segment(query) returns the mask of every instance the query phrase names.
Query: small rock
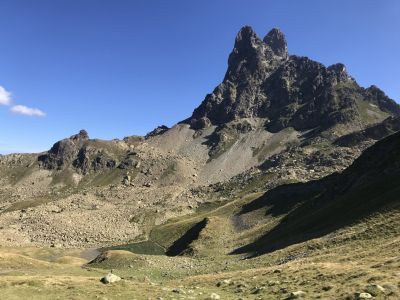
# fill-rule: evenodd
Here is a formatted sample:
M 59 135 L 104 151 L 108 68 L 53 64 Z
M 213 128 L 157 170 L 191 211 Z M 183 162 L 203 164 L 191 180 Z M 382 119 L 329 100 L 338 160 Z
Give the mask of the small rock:
M 127 175 L 125 176 L 124 176 L 123 180 L 123 184 L 126 186 L 130 185 L 131 181 L 131 176 Z
M 185 293 L 182 289 L 178 288 L 174 288 L 172 291 L 172 292 L 180 294 L 184 294 Z
M 357 299 L 369 299 L 373 298 L 371 294 L 364 292 L 362 293 L 357 293 L 356 295 Z
M 211 293 L 209 297 L 208 296 L 207 300 L 219 300 L 221 298 L 218 294 L 214 293 Z
M 227 279 L 223 280 L 217 283 L 217 287 L 220 287 L 224 285 L 228 285 L 232 282 L 230 281 L 232 280 Z
M 262 292 L 265 288 L 263 287 L 255 287 L 252 292 L 252 294 L 258 294 Z
M 110 283 L 114 283 L 120 281 L 121 279 L 120 277 L 110 272 L 111 273 L 109 273 L 100 280 L 102 283 L 106 284 Z
M 305 297 L 306 293 L 303 291 L 294 291 L 296 292 L 292 292 L 290 293 L 288 298 L 291 299 L 296 299 L 300 298 Z

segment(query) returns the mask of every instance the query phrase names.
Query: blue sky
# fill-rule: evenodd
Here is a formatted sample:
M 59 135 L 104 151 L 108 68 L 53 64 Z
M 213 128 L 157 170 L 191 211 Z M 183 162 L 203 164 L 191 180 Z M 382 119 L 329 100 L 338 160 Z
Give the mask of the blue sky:
M 223 78 L 236 33 L 243 25 L 250 25 L 263 37 L 272 27 L 279 27 L 286 35 L 290 53 L 308 56 L 327 65 L 341 61 L 362 86 L 377 85 L 396 101 L 400 100 L 400 0 L 341 0 L 331 1 L 309 0 L 295 1 L 287 0 L 265 1 L 206 0 L 202 1 L 126 0 L 0 0 L 0 84 L 5 90 L 0 90 L 0 153 L 41 151 L 49 148 L 55 141 L 73 134 L 83 127 L 94 138 L 112 139 L 134 134 L 144 134 L 162 123 L 170 126 L 187 117 L 203 99 Z

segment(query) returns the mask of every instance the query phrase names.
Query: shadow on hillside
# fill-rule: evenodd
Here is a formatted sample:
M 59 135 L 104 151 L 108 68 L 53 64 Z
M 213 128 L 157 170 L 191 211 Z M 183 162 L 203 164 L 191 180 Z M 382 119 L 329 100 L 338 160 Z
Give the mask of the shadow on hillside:
M 371 176 L 367 180 L 363 179 L 361 185 L 357 177 L 340 174 L 335 174 L 314 182 L 292 184 L 278 187 L 266 193 L 259 198 L 244 206 L 239 214 L 250 213 L 255 210 L 266 209 L 266 215 L 277 216 L 284 215 L 279 224 L 254 242 L 235 250 L 230 254 L 248 254 L 250 258 L 285 248 L 291 245 L 299 243 L 325 235 L 341 228 L 355 223 L 364 217 L 382 208 L 386 205 L 395 202 L 399 203 L 400 182 L 399 171 L 395 177 L 392 173 L 390 177 L 382 176 Z
M 206 218 L 200 222 L 196 224 L 192 227 L 182 236 L 177 240 L 167 249 L 166 254 L 168 256 L 176 256 L 182 254 L 182 252 L 187 251 L 188 251 L 190 244 L 194 241 L 198 239 L 201 232 L 206 226 L 208 224 L 209 220 Z

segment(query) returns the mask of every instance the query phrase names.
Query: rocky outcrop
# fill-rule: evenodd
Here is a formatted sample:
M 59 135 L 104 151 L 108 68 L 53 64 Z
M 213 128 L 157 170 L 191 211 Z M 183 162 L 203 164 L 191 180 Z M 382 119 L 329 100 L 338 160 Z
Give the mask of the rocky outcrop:
M 112 169 L 117 166 L 117 162 L 109 152 L 104 150 L 100 150 L 96 147 L 87 146 L 82 148 L 81 148 L 76 159 L 73 161 L 73 166 L 79 170 L 84 174 L 88 174 L 90 170 L 99 171 L 105 169 Z
M 364 90 L 364 96 L 368 101 L 369 102 L 376 105 L 383 111 L 396 116 L 400 116 L 400 107 L 396 102 L 391 99 L 381 90 L 377 87 L 377 86 L 373 85 L 368 88 Z
M 74 135 L 69 138 L 56 142 L 49 151 L 45 154 L 39 156 L 38 160 L 43 167 L 49 169 L 61 169 L 66 166 L 71 165 L 73 161 L 77 158 L 78 154 L 85 143 L 89 138 L 88 134 L 85 130 L 81 130 L 78 134 Z
M 250 26 L 246 26 L 241 29 L 236 38 L 234 48 L 228 59 L 228 68 L 222 83 L 216 87 L 214 91 L 206 97 L 199 107 L 195 109 L 191 117 L 183 122 L 189 123 L 193 129 L 197 130 L 212 125 L 221 125 L 237 119 L 253 117 L 265 118 L 267 122 L 267 130 L 275 132 L 287 127 L 293 127 L 298 130 L 303 130 L 318 127 L 324 129 L 340 124 L 357 125 L 356 129 L 360 129 L 359 124 L 365 123 L 364 117 L 359 111 L 360 101 L 370 103 L 377 106 L 381 111 L 395 116 L 400 115 L 400 106 L 375 87 L 365 89 L 361 88 L 347 72 L 345 66 L 340 63 L 327 67 L 306 57 L 289 56 L 285 37 L 279 29 L 272 29 L 262 41 Z
M 263 39 L 264 43 L 268 45 L 276 56 L 287 58 L 288 56 L 288 51 L 286 39 L 284 35 L 279 29 L 275 28 L 273 28 Z
M 61 140 L 54 144 L 52 148 L 46 153 L 39 156 L 38 159 L 40 166 L 46 169 L 53 170 L 61 170 L 70 167 L 75 168 L 79 173 L 86 174 L 92 170 L 97 171 L 104 169 L 111 169 L 117 167 L 117 162 L 113 154 L 99 146 L 89 140 L 88 134 L 85 130 L 81 130 L 78 134 L 74 135 L 69 138 Z
M 169 130 L 169 127 L 165 126 L 166 125 L 162 125 L 155 128 L 155 129 L 150 132 L 146 134 L 145 139 L 147 139 L 151 137 L 157 136 L 162 134 Z

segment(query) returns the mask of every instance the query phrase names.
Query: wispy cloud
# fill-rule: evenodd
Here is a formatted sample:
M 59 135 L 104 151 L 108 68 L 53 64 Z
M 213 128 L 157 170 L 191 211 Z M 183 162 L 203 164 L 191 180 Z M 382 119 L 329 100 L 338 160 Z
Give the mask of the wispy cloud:
M 10 109 L 11 113 L 28 116 L 42 117 L 46 116 L 46 112 L 45 114 L 41 109 L 35 108 L 28 107 L 24 105 L 14 105 L 16 101 L 13 101 L 11 92 L 7 91 L 3 86 L 0 86 L 0 105 L 10 106 L 13 105 Z
M 7 91 L 4 87 L 0 86 L 0 105 L 10 105 L 12 101 L 11 94 L 11 93 Z
M 32 108 L 22 105 L 15 105 L 9 110 L 12 112 L 16 114 L 24 115 L 29 116 L 43 117 L 47 115 L 42 111 L 41 110 L 36 108 Z

